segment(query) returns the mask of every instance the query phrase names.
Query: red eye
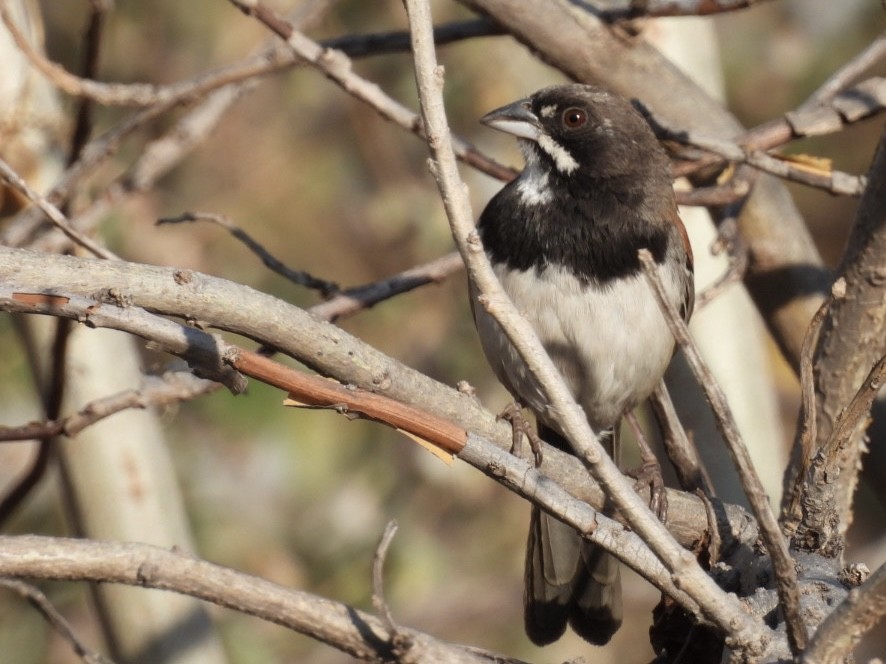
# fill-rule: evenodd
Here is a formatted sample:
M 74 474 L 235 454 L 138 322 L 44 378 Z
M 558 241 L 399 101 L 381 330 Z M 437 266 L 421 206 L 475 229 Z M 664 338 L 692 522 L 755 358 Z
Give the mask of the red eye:
M 574 107 L 570 107 L 563 112 L 562 121 L 567 128 L 574 129 L 578 128 L 586 124 L 588 119 L 587 113 L 582 109 Z

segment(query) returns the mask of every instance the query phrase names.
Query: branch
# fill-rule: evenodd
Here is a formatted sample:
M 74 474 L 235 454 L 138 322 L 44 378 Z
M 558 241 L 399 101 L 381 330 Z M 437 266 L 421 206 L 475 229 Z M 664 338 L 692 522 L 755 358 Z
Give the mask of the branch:
M 761 528 L 761 534 L 773 563 L 779 597 L 785 617 L 791 649 L 795 655 L 804 649 L 807 638 L 806 627 L 801 618 L 797 573 L 765 491 L 732 415 L 724 394 L 703 359 L 689 332 L 686 323 L 669 301 L 663 284 L 656 270 L 651 253 L 646 249 L 640 249 L 639 256 L 646 277 L 677 343 L 681 348 L 715 414 L 717 427 L 724 439 L 746 495 Z
M 276 584 L 266 580 L 194 558 L 188 554 L 144 544 L 104 542 L 32 536 L 4 537 L 0 538 L 0 574 L 11 577 L 123 584 L 165 590 L 187 595 L 275 623 L 328 644 L 358 659 L 374 661 L 391 661 L 390 634 L 378 618 L 350 606 Z M 489 663 L 489 658 L 475 655 L 461 647 L 439 641 L 421 632 L 400 628 L 409 636 L 411 647 L 408 654 L 412 661 L 441 661 L 463 664 Z
M 226 229 L 233 236 L 242 243 L 259 258 L 266 267 L 297 285 L 320 291 L 322 295 L 329 296 L 335 294 L 340 290 L 337 284 L 326 280 L 317 278 L 306 272 L 291 269 L 273 255 L 239 226 L 235 225 L 231 219 L 221 214 L 206 212 L 186 212 L 174 217 L 161 218 L 156 221 L 156 225 L 171 224 L 177 224 L 185 222 L 206 221 Z
M 61 210 L 48 200 L 30 187 L 25 180 L 18 175 L 4 160 L 0 159 L 0 178 L 30 201 L 47 216 L 50 222 L 76 244 L 86 249 L 96 256 L 107 259 L 116 259 L 115 254 L 101 246 L 91 239 L 73 227 Z
M 72 437 L 89 426 L 123 410 L 133 408 L 143 409 L 153 407 L 158 407 L 192 400 L 216 390 L 220 384 L 211 381 L 200 379 L 189 373 L 176 371 L 165 374 L 162 378 L 146 376 L 144 385 L 139 389 L 122 392 L 88 404 L 77 412 L 62 419 L 23 425 L 16 427 L 0 426 L 0 442 L 17 441 L 54 437 L 61 435 Z
M 813 104 L 814 95 L 794 110 L 786 112 L 781 118 L 764 123 L 733 138 L 730 143 L 745 152 L 755 153 L 764 152 L 786 144 L 795 139 L 825 135 L 842 131 L 850 125 L 880 113 L 886 108 L 886 78 L 873 77 L 828 99 L 823 99 Z M 720 155 L 698 155 L 690 160 L 678 160 L 673 167 L 674 177 L 685 176 L 708 168 L 725 165 L 725 161 Z M 731 145 L 728 150 L 735 150 Z
M 821 623 L 800 660 L 801 664 L 839 664 L 850 660 L 852 651 L 861 638 L 886 616 L 886 565 L 881 565 L 862 585 L 851 590 L 845 600 L 836 607 Z
M 111 660 L 88 647 L 78 636 L 70 624 L 39 589 L 33 585 L 9 578 L 0 578 L 0 586 L 5 588 L 17 594 L 35 608 L 52 628 L 69 644 L 76 655 L 80 657 L 85 664 L 114 664 Z
M 842 551 L 845 531 L 851 520 L 852 499 L 865 446 L 863 440 L 865 427 L 853 426 L 851 436 L 839 445 L 827 444 L 840 422 L 841 414 L 856 394 L 874 365 L 886 354 L 886 337 L 882 332 L 886 325 L 886 270 L 883 260 L 886 250 L 886 133 L 884 131 L 869 171 L 869 186 L 861 200 L 837 276 L 845 282 L 845 295 L 832 302 L 822 326 L 814 357 L 816 401 L 816 438 L 804 456 L 809 473 L 796 476 L 793 487 L 785 494 L 793 501 L 783 508 L 794 514 L 802 514 L 801 522 L 793 536 L 793 545 L 802 549 L 819 551 L 824 555 L 838 557 Z
M 184 270 L 43 254 L 0 247 L 0 282 L 7 290 L 0 299 L 0 309 L 71 317 L 95 325 L 102 324 L 134 333 L 195 363 L 201 374 L 224 366 L 232 378 L 245 373 L 292 393 L 299 402 L 324 405 L 342 413 L 365 412 L 380 420 L 386 409 L 396 408 L 404 416 L 393 424 L 428 440 L 434 440 L 434 430 L 443 432 L 443 448 L 542 506 L 566 515 L 567 520 L 669 593 L 678 592 L 656 558 L 642 556 L 643 545 L 636 535 L 617 525 L 611 526 L 584 501 L 601 508 L 607 500 L 577 458 L 546 445 L 542 467 L 536 468 L 510 454 L 511 430 L 472 398 L 421 375 L 298 308 L 244 286 Z M 309 364 L 350 387 L 291 369 L 233 346 L 212 335 L 148 313 L 145 309 L 171 316 L 191 318 L 247 336 Z M 669 528 L 686 547 L 704 539 L 707 523 L 704 504 L 697 497 L 669 490 Z M 750 548 L 758 536 L 752 520 L 741 509 L 727 505 L 722 537 L 728 549 Z M 116 301 L 107 301 L 106 283 L 115 283 Z M 12 292 L 36 294 L 29 297 L 11 297 Z M 233 385 L 241 390 L 242 376 Z M 384 407 L 369 410 L 374 402 Z
M 310 39 L 266 5 L 255 0 L 228 0 L 245 14 L 255 18 L 280 37 L 297 56 L 321 72 L 346 92 L 372 108 L 384 118 L 411 132 L 424 136 L 421 121 L 417 114 L 385 94 L 379 86 L 357 75 L 352 69 L 352 62 L 343 52 L 324 47 Z M 464 162 L 498 179 L 508 180 L 517 175 L 514 171 L 495 162 L 479 152 L 469 143 L 462 139 L 455 139 L 457 155 Z
M 474 226 L 466 187 L 459 178 L 442 99 L 443 72 L 436 62 L 430 13 L 427 3 L 420 0 L 405 0 L 412 38 L 416 77 L 428 144 L 432 157 L 432 169 L 440 191 L 456 244 L 467 266 L 470 278 L 481 293 L 480 302 L 496 319 L 533 375 L 541 385 L 568 438 L 627 522 L 663 561 L 679 587 L 697 603 L 704 616 L 732 638 L 739 649 L 758 654 L 766 650 L 768 637 L 765 628 L 751 620 L 733 596 L 728 596 L 706 575 L 692 555 L 680 547 L 637 495 L 598 441 L 583 412 L 574 399 L 526 320 L 516 310 L 501 288 L 484 253 Z

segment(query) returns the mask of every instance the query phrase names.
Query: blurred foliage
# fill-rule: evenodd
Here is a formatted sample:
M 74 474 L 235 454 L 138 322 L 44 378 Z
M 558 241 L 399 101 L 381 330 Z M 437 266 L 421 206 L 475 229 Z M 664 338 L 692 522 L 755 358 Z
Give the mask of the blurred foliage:
M 461 463 L 447 467 L 398 434 L 375 424 L 348 421 L 329 412 L 282 408 L 280 392 L 255 383 L 239 399 L 222 392 L 163 414 L 200 551 L 205 558 L 370 610 L 372 553 L 386 521 L 395 517 L 401 524 L 386 567 L 387 594 L 396 619 L 445 639 L 554 662 L 588 650 L 571 636 L 541 654 L 522 635 L 522 560 L 528 508 L 520 501 Z M 312 70 L 300 68 L 269 78 L 230 112 L 212 138 L 147 194 L 107 218 L 104 230 L 115 251 L 134 261 L 192 268 L 245 283 L 302 306 L 319 302 L 318 296 L 282 281 L 219 228 L 198 225 L 154 227 L 155 219 L 189 209 L 225 213 L 289 265 L 347 286 L 373 281 L 451 251 L 452 245 L 421 142 L 378 117 Z M 788 111 L 883 27 L 878 3 L 857 4 L 836 32 L 823 31 L 807 20 L 804 4 L 779 2 L 713 19 L 720 28 L 730 107 L 750 126 Z M 108 23 L 100 70 L 104 81 L 173 82 L 242 57 L 268 38 L 262 28 L 220 0 L 117 1 Z M 409 365 L 448 384 L 467 379 L 493 411 L 507 401 L 481 359 L 469 315 L 463 276 L 389 301 L 341 323 L 345 329 Z M 563 77 L 534 60 L 524 47 L 507 38 L 485 38 L 443 48 L 440 57 L 447 69 L 447 103 L 455 129 L 507 163 L 520 164 L 513 142 L 480 128 L 475 121 L 485 111 Z M 233 663 L 351 661 L 327 647 L 255 619 L 219 610 L 216 614 Z M 307 33 L 316 38 L 405 27 L 400 0 L 340 0 Z M 838 257 L 856 202 L 801 188 L 792 188 L 825 256 L 832 264 Z M 49 55 L 73 71 L 78 71 L 88 2 L 43 2 Z M 866 169 L 880 127 L 876 121 L 832 138 L 797 144 L 796 149 L 832 157 L 840 168 L 857 172 Z M 37 416 L 20 352 L 0 353 L 2 422 L 14 423 Z M 410 56 L 400 54 L 361 59 L 354 68 L 403 102 L 417 109 Z M 41 660 L 45 630 L 31 614 L 3 598 L 0 626 L 15 639 L 28 632 L 33 651 L 18 644 L 19 662 Z M 641 661 L 650 657 L 643 621 L 631 619 L 608 650 L 594 661 Z M 13 531 L 65 532 L 49 490 L 43 490 L 16 521 Z M 646 616 L 657 598 L 648 586 L 634 580 L 626 589 L 630 610 Z M 28 453 L 26 444 L 3 449 L 3 484 L 21 471 Z M 477 210 L 500 185 L 464 168 Z M 84 598 L 65 600 L 72 591 L 53 587 L 53 595 L 80 626 L 88 612 Z M 106 167 L 91 186 L 97 191 L 148 138 L 133 138 L 116 165 Z M 440 0 L 433 4 L 438 23 L 471 16 L 458 3 Z M 125 115 L 118 108 L 98 112 L 99 132 Z M 0 343 L 11 350 L 17 342 L 6 319 L 0 319 Z M 53 639 L 47 662 L 75 661 Z M 275 7 L 303 9 L 313 2 L 278 2 Z M 169 126 L 165 118 L 152 131 Z

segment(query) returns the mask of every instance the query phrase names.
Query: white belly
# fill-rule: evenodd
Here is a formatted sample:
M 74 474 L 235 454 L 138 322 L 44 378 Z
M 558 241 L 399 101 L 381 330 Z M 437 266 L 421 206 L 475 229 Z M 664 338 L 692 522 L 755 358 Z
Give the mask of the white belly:
M 648 396 L 657 384 L 672 357 L 674 341 L 645 278 L 641 275 L 616 280 L 609 287 L 583 286 L 576 278 L 559 268 L 547 268 L 539 276 L 534 269 L 518 273 L 497 265 L 496 272 L 505 290 L 532 326 L 595 430 L 615 425 L 621 416 Z M 498 325 L 480 305 L 474 304 L 475 318 L 483 349 L 497 376 L 516 398 L 550 424 L 546 399 Z M 662 270 L 662 277 L 673 300 L 678 302 L 680 295 L 674 275 Z

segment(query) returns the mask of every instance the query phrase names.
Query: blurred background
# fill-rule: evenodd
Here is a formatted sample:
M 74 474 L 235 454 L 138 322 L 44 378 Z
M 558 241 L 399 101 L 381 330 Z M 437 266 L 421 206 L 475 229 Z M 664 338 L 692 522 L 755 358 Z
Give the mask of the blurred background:
M 386 576 L 387 597 L 396 621 L 438 636 L 536 661 L 558 661 L 583 654 L 597 663 L 651 660 L 647 631 L 657 592 L 628 573 L 626 592 L 629 617 L 609 649 L 591 651 L 573 635 L 542 651 L 529 644 L 522 631 L 522 569 L 529 507 L 463 463 L 446 466 L 401 435 L 377 424 L 347 420 L 329 412 L 281 408 L 283 393 L 253 382 L 243 397 L 222 391 L 160 414 L 200 557 L 371 611 L 371 559 L 386 521 L 397 518 L 400 528 L 390 552 Z M 229 111 L 212 136 L 149 192 L 114 210 L 101 224 L 101 235 L 113 250 L 130 261 L 189 268 L 243 283 L 304 307 L 320 302 L 320 297 L 273 274 L 223 230 L 207 225 L 154 226 L 157 218 L 195 209 L 225 214 L 290 266 L 348 287 L 370 282 L 450 252 L 453 246 L 421 141 L 380 118 L 313 70 L 298 67 L 269 77 Z M 795 107 L 838 67 L 884 30 L 883 11 L 878 2 L 800 0 L 763 3 L 754 9 L 706 19 L 717 28 L 728 106 L 746 127 L 757 125 Z M 116 1 L 109 16 L 100 61 L 100 78 L 105 81 L 171 83 L 243 57 L 269 38 L 264 29 L 220 0 Z M 470 316 L 462 274 L 437 285 L 421 288 L 339 322 L 344 329 L 404 363 L 450 385 L 467 380 L 490 411 L 499 411 L 509 399 L 483 361 Z M 476 119 L 491 109 L 564 78 L 509 37 L 485 37 L 441 47 L 438 56 L 447 71 L 446 101 L 453 129 L 507 165 L 522 165 L 514 141 L 480 126 Z M 348 662 L 350 657 L 282 628 L 237 613 L 211 608 L 231 663 Z M 78 660 L 25 604 L 0 593 L 0 662 L 72 662 Z M 10 319 L 3 316 L 0 329 L 0 424 L 14 425 L 41 417 L 28 366 Z M 306 32 L 315 39 L 406 28 L 400 0 L 339 0 Z M 857 201 L 789 184 L 828 265 L 838 262 Z M 48 56 L 71 71 L 79 71 L 89 2 L 41 2 Z M 832 158 L 836 168 L 854 173 L 866 171 L 883 123 L 878 118 L 831 137 L 796 142 L 787 150 Z M 7 528 L 7 533 L 71 534 L 59 504 L 57 471 L 53 470 Z M 886 559 L 883 542 L 884 505 L 864 483 L 857 494 L 863 509 L 846 558 L 876 567 Z M 355 59 L 355 70 L 413 109 L 418 109 L 410 55 L 402 53 Z M 772 446 L 789 445 L 797 417 L 798 384 L 770 342 L 765 346 L 785 435 Z M 45 589 L 91 644 L 103 647 L 83 584 L 50 584 Z M 170 119 L 161 119 L 90 180 L 88 196 L 100 191 Z M 0 445 L 0 482 L 7 487 L 22 473 L 35 449 L 30 443 Z M 462 166 L 477 213 L 501 183 Z M 437 23 L 474 17 L 457 2 L 438 0 L 432 4 Z M 95 130 L 110 128 L 130 111 L 98 108 Z M 314 9 L 318 2 L 271 2 L 280 11 Z M 169 358 L 145 353 L 146 368 L 162 372 Z

